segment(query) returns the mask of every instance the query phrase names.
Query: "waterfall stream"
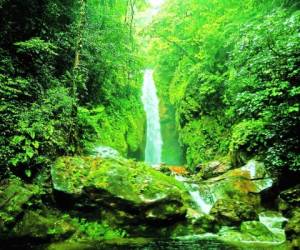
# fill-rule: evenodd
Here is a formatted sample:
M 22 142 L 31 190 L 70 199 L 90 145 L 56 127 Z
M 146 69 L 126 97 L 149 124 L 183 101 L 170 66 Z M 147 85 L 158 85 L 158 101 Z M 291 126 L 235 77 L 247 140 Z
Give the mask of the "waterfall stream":
M 189 184 L 189 194 L 190 194 L 192 199 L 195 203 L 200 211 L 201 212 L 206 214 L 210 214 L 209 213 L 212 207 L 212 204 L 209 203 L 205 201 L 205 200 L 201 195 L 199 190 L 199 186 L 195 184 L 191 184 L 190 186 Z
M 147 134 L 146 139 L 145 158 L 145 162 L 152 165 L 157 165 L 161 163 L 162 147 L 163 142 L 162 141 L 160 122 L 159 111 L 159 102 L 153 77 L 153 70 L 147 69 L 144 73 L 144 78 L 142 92 L 142 100 L 147 120 Z M 197 187 L 192 185 L 188 188 L 192 199 L 199 208 L 201 212 L 206 213 L 210 213 L 211 205 L 205 202 L 201 196 Z M 177 175 L 177 180 L 179 177 Z
M 152 165 L 161 164 L 162 140 L 161 131 L 160 127 L 159 106 L 159 102 L 153 77 L 153 70 L 147 69 L 144 73 L 144 79 L 142 91 L 142 100 L 147 120 L 147 134 L 146 139 L 145 158 L 145 162 L 146 162 Z

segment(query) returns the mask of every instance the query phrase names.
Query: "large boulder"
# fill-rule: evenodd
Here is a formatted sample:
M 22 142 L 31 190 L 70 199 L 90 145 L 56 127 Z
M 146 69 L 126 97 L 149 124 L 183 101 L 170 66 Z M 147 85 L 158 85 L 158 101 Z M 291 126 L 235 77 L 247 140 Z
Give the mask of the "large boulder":
M 241 224 L 240 229 L 241 233 L 242 233 L 250 239 L 254 241 L 270 241 L 270 242 L 274 241 L 276 237 L 269 228 L 268 228 L 262 223 L 258 221 L 245 221 Z
M 234 242 L 238 245 L 242 243 L 247 243 L 251 249 L 289 249 L 283 244 L 286 240 L 284 229 L 285 224 L 287 220 L 281 213 L 273 211 L 265 211 L 260 213 L 259 214 L 259 221 L 243 221 L 239 227 L 222 227 L 218 234 L 224 241 Z
M 91 211 L 94 216 L 99 215 L 100 218 L 110 224 L 117 225 L 150 224 L 156 221 L 172 223 L 185 217 L 186 211 L 185 201 L 189 199 L 183 183 L 177 181 L 173 178 L 163 174 L 142 163 L 124 159 L 105 159 L 97 157 L 60 157 L 52 167 L 51 171 L 53 186 L 56 191 L 56 197 L 64 206 L 79 212 L 84 212 Z
M 254 220 L 259 219 L 254 207 L 251 204 L 237 200 L 231 199 L 219 199 L 214 205 L 210 211 L 210 215 L 213 216 L 217 224 L 225 226 L 237 226 L 239 225 L 244 221 Z
M 256 206 L 260 206 L 260 196 L 261 192 L 271 187 L 273 182 L 267 172 L 263 163 L 252 160 L 242 167 L 230 170 L 223 174 L 213 178 L 203 181 L 199 181 L 199 192 L 203 199 L 212 206 L 216 202 L 220 199 L 232 199 L 246 201 Z

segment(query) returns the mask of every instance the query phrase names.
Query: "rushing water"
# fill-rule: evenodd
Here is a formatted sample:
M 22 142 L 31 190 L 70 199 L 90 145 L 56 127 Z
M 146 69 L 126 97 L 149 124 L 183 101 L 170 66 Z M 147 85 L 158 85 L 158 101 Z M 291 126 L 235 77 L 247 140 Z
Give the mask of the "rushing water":
M 211 210 L 212 206 L 211 204 L 207 203 L 201 195 L 199 191 L 199 189 L 198 185 L 194 185 L 196 184 L 192 185 L 191 186 L 189 192 L 191 196 L 192 199 L 198 207 L 200 211 L 206 214 L 209 214 L 210 210 Z
M 159 106 L 159 102 L 153 77 L 153 70 L 147 69 L 144 73 L 144 79 L 142 91 L 142 100 L 146 114 L 147 120 L 147 132 L 146 141 L 145 158 L 145 162 L 146 162 L 152 165 L 161 164 L 162 139 L 160 127 Z

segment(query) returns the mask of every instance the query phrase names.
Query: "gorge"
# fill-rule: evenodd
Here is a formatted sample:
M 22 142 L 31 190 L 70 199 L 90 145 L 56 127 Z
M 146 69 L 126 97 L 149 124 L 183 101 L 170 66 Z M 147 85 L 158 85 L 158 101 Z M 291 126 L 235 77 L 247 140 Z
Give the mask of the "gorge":
M 236 249 L 288 250 L 300 249 L 300 162 L 299 158 L 300 96 L 300 4 L 298 0 L 121 0 L 41 0 L 0 0 L 0 249 L 74 250 L 97 249 L 127 250 Z

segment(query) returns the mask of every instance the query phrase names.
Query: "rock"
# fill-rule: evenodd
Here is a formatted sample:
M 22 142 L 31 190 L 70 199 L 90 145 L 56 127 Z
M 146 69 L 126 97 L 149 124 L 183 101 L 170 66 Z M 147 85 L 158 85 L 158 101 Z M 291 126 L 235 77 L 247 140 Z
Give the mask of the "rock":
M 255 206 L 260 206 L 260 196 L 261 192 L 267 189 L 272 186 L 273 182 L 269 176 L 265 168 L 263 163 L 258 162 L 251 160 L 245 166 L 236 169 L 230 170 L 223 174 L 213 178 L 203 181 L 199 182 L 199 191 L 201 195 L 205 200 L 210 201 L 211 206 L 220 199 L 233 199 L 245 201 L 251 203 Z
M 288 222 L 285 228 L 286 235 L 288 240 L 291 241 L 292 246 L 296 249 L 300 249 L 300 208 L 295 208 L 297 209 L 294 209 Z
M 300 193 L 300 185 L 296 185 L 296 186 L 283 191 L 279 194 L 277 201 L 278 201 L 278 209 L 283 212 L 284 215 L 289 219 L 285 228 L 286 235 L 288 240 L 290 241 L 292 246 L 296 249 L 300 248 Z
M 35 185 L 31 185 L 23 184 L 21 180 L 16 177 L 12 177 L 0 186 L 0 237 L 6 235 L 10 230 L 9 228 L 16 223 L 17 218 L 22 214 L 24 210 L 36 196 L 39 192 L 39 188 Z
M 156 169 L 165 174 L 169 176 L 180 176 L 185 177 L 189 175 L 190 174 L 186 167 L 182 166 L 176 166 L 168 165 L 162 164 L 164 165 L 152 166 Z
M 259 214 L 259 221 L 265 225 L 271 230 L 281 230 L 285 227 L 286 223 L 288 220 L 287 218 L 283 217 L 281 213 L 276 211 L 265 211 L 260 213 Z
M 260 242 L 278 243 L 278 244 L 282 243 L 282 240 L 277 238 L 273 233 L 273 232 L 268 229 L 265 225 L 258 221 L 246 221 L 241 224 L 240 228 L 234 228 L 224 227 L 219 231 L 219 235 L 224 241 L 235 242 L 251 242 L 255 243 Z M 271 244 L 268 248 L 262 248 L 265 249 L 273 249 Z M 261 249 L 260 247 L 256 248 L 255 247 L 252 249 Z
M 171 173 L 171 175 L 178 176 L 176 175 L 181 176 L 187 176 L 189 173 L 187 169 L 185 167 L 181 166 L 168 166 L 169 169 Z
M 198 225 L 187 223 L 182 223 L 178 224 L 171 230 L 169 234 L 171 236 L 166 236 L 171 238 L 182 237 L 192 235 L 198 235 L 214 231 L 214 227 L 212 223 L 212 220 L 208 220 L 206 217 L 207 220 L 203 219 L 204 224 L 198 224 Z
M 76 231 L 74 227 L 70 224 L 63 220 L 59 214 L 50 214 L 49 212 L 43 215 L 37 212 L 29 211 L 24 216 L 20 222 L 14 227 L 11 233 L 11 236 L 19 241 L 22 239 L 26 242 L 31 241 L 41 241 L 46 242 L 56 240 L 61 240 L 69 237 Z
M 221 175 L 225 173 L 232 168 L 232 166 L 228 164 L 225 164 L 219 161 L 212 161 L 202 166 L 202 167 L 199 174 L 197 175 L 203 179 L 207 179 L 215 177 Z
M 121 157 L 120 153 L 116 150 L 110 147 L 106 146 L 98 146 L 92 151 L 92 155 L 103 158 L 113 158 L 111 159 L 119 158 Z
M 255 210 L 255 207 L 248 203 L 237 200 L 229 199 L 219 199 L 214 205 L 210 211 L 210 215 L 214 217 L 215 221 L 220 225 L 229 226 L 236 226 L 240 225 L 243 221 L 251 220 L 255 220 L 259 218 Z
M 297 185 L 297 186 L 290 188 L 281 192 L 278 197 L 278 209 L 286 214 L 288 214 L 290 211 L 291 213 L 293 209 L 299 207 L 300 205 L 300 185 Z
M 258 221 L 245 221 L 241 223 L 240 229 L 241 233 L 245 234 L 247 237 L 248 238 L 253 240 L 254 241 L 271 241 L 271 242 L 275 240 L 275 235 L 262 223 Z
M 91 157 L 60 157 L 52 167 L 51 172 L 54 188 L 57 192 L 57 199 L 64 199 L 65 206 L 69 200 L 69 207 L 78 211 L 87 211 L 92 209 L 92 215 L 98 214 L 109 224 L 119 225 L 126 224 L 148 224 L 154 221 L 167 221 L 174 224 L 173 220 L 184 218 L 186 211 L 185 200 L 189 199 L 188 193 L 185 190 L 184 184 L 151 168 L 145 164 L 123 159 L 107 159 Z

